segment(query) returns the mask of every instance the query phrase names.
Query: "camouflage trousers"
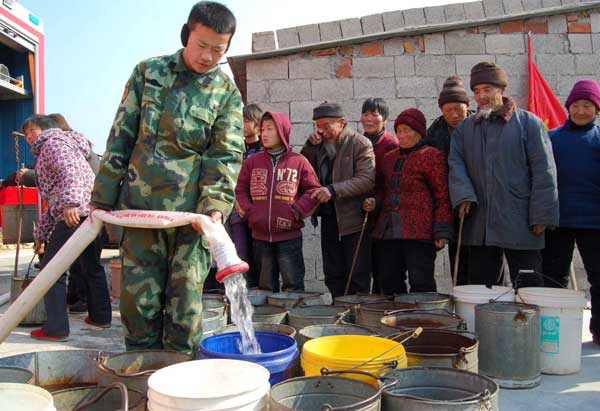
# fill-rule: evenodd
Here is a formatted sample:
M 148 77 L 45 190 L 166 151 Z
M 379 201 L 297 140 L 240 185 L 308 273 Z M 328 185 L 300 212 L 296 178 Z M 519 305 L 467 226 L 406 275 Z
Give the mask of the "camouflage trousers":
M 156 349 L 169 349 L 190 353 L 199 344 L 202 334 L 201 324 L 202 316 L 202 294 L 203 284 L 210 267 L 211 259 L 208 251 L 201 243 L 201 236 L 190 226 L 166 229 L 139 229 L 125 228 L 121 246 L 122 269 L 120 307 L 121 317 L 127 350 Z

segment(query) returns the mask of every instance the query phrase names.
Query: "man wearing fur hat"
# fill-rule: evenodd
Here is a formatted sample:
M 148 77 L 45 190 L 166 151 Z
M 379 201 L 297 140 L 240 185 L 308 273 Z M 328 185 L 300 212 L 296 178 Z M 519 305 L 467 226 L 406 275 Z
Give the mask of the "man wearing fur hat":
M 446 78 L 438 99 L 438 105 L 442 114 L 428 127 L 425 143 L 441 150 L 448 156 L 450 149 L 451 136 L 455 128 L 468 116 L 475 112 L 468 109 L 469 105 L 469 98 L 465 89 L 463 79 L 456 75 Z M 469 251 L 468 247 L 463 246 L 460 251 L 460 255 L 457 279 L 457 285 L 463 285 L 468 283 L 468 271 Z M 448 251 L 451 269 L 454 265 L 458 246 L 456 239 L 459 229 L 459 219 L 455 217 L 453 234 L 455 238 L 450 240 L 448 246 Z
M 504 95 L 508 82 L 504 69 L 494 63 L 482 62 L 472 67 L 470 84 L 477 106 L 477 112 L 460 123 L 452 135 L 449 159 L 449 187 L 452 204 L 460 216 L 464 216 L 463 243 L 471 247 L 469 283 L 490 286 L 497 284 L 500 276 L 503 254 L 507 258 L 512 282 L 515 287 L 544 285 L 540 276 L 526 275 L 516 279 L 520 269 L 541 270 L 541 250 L 544 246 L 544 229 L 558 226 L 558 198 L 555 166 L 550 141 L 545 127 L 541 120 L 531 113 L 517 108 L 512 98 Z

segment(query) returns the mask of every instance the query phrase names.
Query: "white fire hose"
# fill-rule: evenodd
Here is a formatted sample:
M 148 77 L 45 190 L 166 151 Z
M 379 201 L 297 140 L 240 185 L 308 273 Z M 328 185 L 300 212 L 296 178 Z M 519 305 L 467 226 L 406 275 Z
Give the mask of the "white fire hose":
M 87 218 L 57 253 L 11 305 L 0 319 L 0 343 L 2 343 L 76 259 L 99 234 L 104 223 L 108 223 L 133 228 L 145 228 L 162 229 L 183 226 L 197 220 L 203 231 L 203 236 L 208 240 L 210 252 L 217 263 L 219 270 L 216 277 L 221 280 L 231 274 L 248 270 L 248 265 L 238 257 L 233 243 L 224 228 L 222 224 L 213 222 L 209 217 L 199 214 L 180 212 L 133 210 L 110 211 L 96 210 L 91 218 Z

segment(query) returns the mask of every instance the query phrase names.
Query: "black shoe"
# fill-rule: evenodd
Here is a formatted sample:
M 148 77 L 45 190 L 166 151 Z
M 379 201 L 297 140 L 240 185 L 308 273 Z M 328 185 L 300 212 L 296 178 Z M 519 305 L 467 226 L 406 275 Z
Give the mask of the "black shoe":
M 69 310 L 71 313 L 85 313 L 89 310 L 88 309 L 87 303 L 80 300 L 71 305 L 71 306 Z
M 35 263 L 34 263 L 33 267 L 35 268 L 33 269 L 40 270 L 41 268 L 41 266 L 39 262 Z
M 600 345 L 600 335 L 592 332 L 592 341 L 596 344 Z

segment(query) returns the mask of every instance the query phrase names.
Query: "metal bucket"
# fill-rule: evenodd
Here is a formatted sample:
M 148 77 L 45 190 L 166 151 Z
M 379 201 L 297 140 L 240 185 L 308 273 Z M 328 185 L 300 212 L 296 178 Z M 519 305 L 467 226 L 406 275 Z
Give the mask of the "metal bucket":
M 272 332 L 281 334 L 288 335 L 293 338 L 297 337 L 296 336 L 296 329 L 288 325 L 282 324 L 261 323 L 254 322 L 252 325 L 255 332 Z M 214 335 L 233 332 L 239 332 L 239 327 L 235 324 L 231 324 L 215 332 Z
M 216 331 L 221 329 L 227 325 L 227 317 L 218 311 L 204 310 L 202 312 L 202 339 L 206 338 L 214 334 Z
M 254 311 L 252 317 L 252 322 L 263 323 L 278 324 L 285 323 L 288 312 L 288 310 L 282 306 L 270 305 L 259 305 L 253 307 Z
M 267 305 L 267 299 L 269 295 L 273 294 L 273 291 L 265 290 L 257 288 L 249 288 L 248 291 L 248 299 L 252 305 Z
M 81 388 L 76 388 L 57 391 L 52 394 L 54 405 L 57 411 L 71 411 L 81 404 L 83 404 L 91 400 L 104 390 L 104 387 L 85 387 Z M 122 393 L 118 388 L 114 387 L 110 389 L 92 405 L 86 406 L 81 411 L 122 411 Z M 144 393 L 137 390 L 127 389 L 128 405 L 127 410 L 138 411 L 146 411 L 146 397 Z
M 453 297 L 448 294 L 444 294 L 433 292 L 416 292 L 414 293 L 398 294 L 394 296 L 394 301 L 416 303 L 418 309 L 424 310 L 439 309 L 451 312 L 453 311 Z
M 47 318 L 45 307 L 43 298 L 41 299 L 25 317 L 21 322 L 20 325 L 39 325 L 46 322 Z M 24 289 L 24 284 L 30 283 L 35 277 L 32 271 L 27 281 L 24 277 L 11 277 L 11 286 L 10 299 L 11 305 L 20 296 Z
M 311 376 L 305 377 L 293 378 L 275 385 L 271 389 L 269 399 L 269 411 L 310 411 L 323 410 L 332 411 L 336 410 L 353 411 L 380 411 L 381 393 L 389 384 L 383 385 L 378 388 L 364 381 L 351 378 L 336 376 Z M 346 370 L 346 373 L 356 373 L 356 371 Z
M 191 360 L 192 356 L 188 354 L 174 351 L 164 350 L 140 350 L 114 354 L 105 353 L 101 352 L 98 356 L 96 367 L 98 376 L 97 381 L 99 386 L 107 386 L 115 382 L 120 382 L 126 385 L 128 389 L 138 390 L 145 393 L 148 388 L 147 381 L 150 375 L 157 370 L 173 364 Z
M 476 373 L 478 372 L 478 349 L 479 343 L 475 335 L 468 333 L 460 333 L 451 331 L 439 330 L 424 330 L 418 338 L 408 340 L 403 343 L 407 356 L 409 367 L 416 366 L 433 366 L 454 368 L 461 369 Z
M 386 315 L 403 310 L 413 310 L 416 308 L 416 304 L 412 303 L 405 303 L 399 302 L 388 301 L 384 302 L 379 302 L 360 304 L 355 307 L 356 311 L 356 324 L 365 326 L 371 328 L 379 334 L 383 336 L 391 335 L 397 333 L 397 329 L 383 325 L 381 322 L 381 318 Z
M 502 388 L 533 388 L 541 383 L 540 330 L 540 310 L 538 306 L 526 304 L 504 302 L 488 303 L 475 306 L 475 321 L 476 331 L 480 341 L 479 354 L 479 373 L 492 377 Z
M 466 322 L 457 315 L 441 310 L 430 310 L 426 311 L 416 310 L 407 310 L 409 311 L 397 312 L 392 314 L 386 315 L 381 318 L 381 323 L 385 326 L 394 328 L 400 331 L 406 331 L 421 327 L 425 330 L 433 329 L 459 331 L 466 330 Z
M 383 376 L 397 379 L 397 383 L 383 391 L 382 410 L 389 411 L 478 411 L 482 410 L 491 411 L 499 411 L 499 386 L 492 380 L 483 376 L 463 370 L 441 367 L 412 367 L 408 368 L 391 370 Z
M 349 295 L 336 297 L 334 300 L 334 305 L 339 306 L 344 306 L 350 308 L 350 313 L 346 317 L 346 321 L 353 323 L 356 321 L 356 305 L 372 302 L 382 302 L 389 301 L 389 297 L 383 295 L 358 293 L 358 294 Z
M 282 292 L 278 293 L 275 293 L 268 296 L 267 299 L 269 305 L 276 305 L 281 306 L 287 308 L 292 308 L 304 305 L 317 305 L 321 303 L 321 293 L 313 292 Z
M 30 384 L 34 384 L 34 374 L 29 370 L 24 368 L 7 366 L 0 366 L 0 383 L 11 383 Z
M 44 351 L 21 354 L 8 357 L 0 358 L 0 365 L 5 366 L 12 366 L 27 369 L 33 373 L 35 385 L 39 386 L 51 392 L 68 388 L 95 385 L 97 385 L 96 360 L 100 352 L 97 350 L 57 350 L 55 351 Z
M 214 311 L 220 314 L 221 316 L 226 317 L 228 310 L 228 304 L 224 298 L 206 298 L 203 296 L 202 300 L 202 305 L 203 311 Z
M 297 341 L 300 348 L 304 345 L 304 343 L 312 339 L 326 336 L 337 335 L 368 335 L 373 336 L 377 334 L 373 331 L 363 326 L 341 323 L 339 324 L 324 324 L 307 326 L 299 330 Z
M 343 315 L 349 310 L 345 307 L 326 305 L 316 305 L 314 306 L 298 307 L 290 309 L 288 313 L 288 324 L 298 330 L 311 325 L 324 324 L 333 324 Z

